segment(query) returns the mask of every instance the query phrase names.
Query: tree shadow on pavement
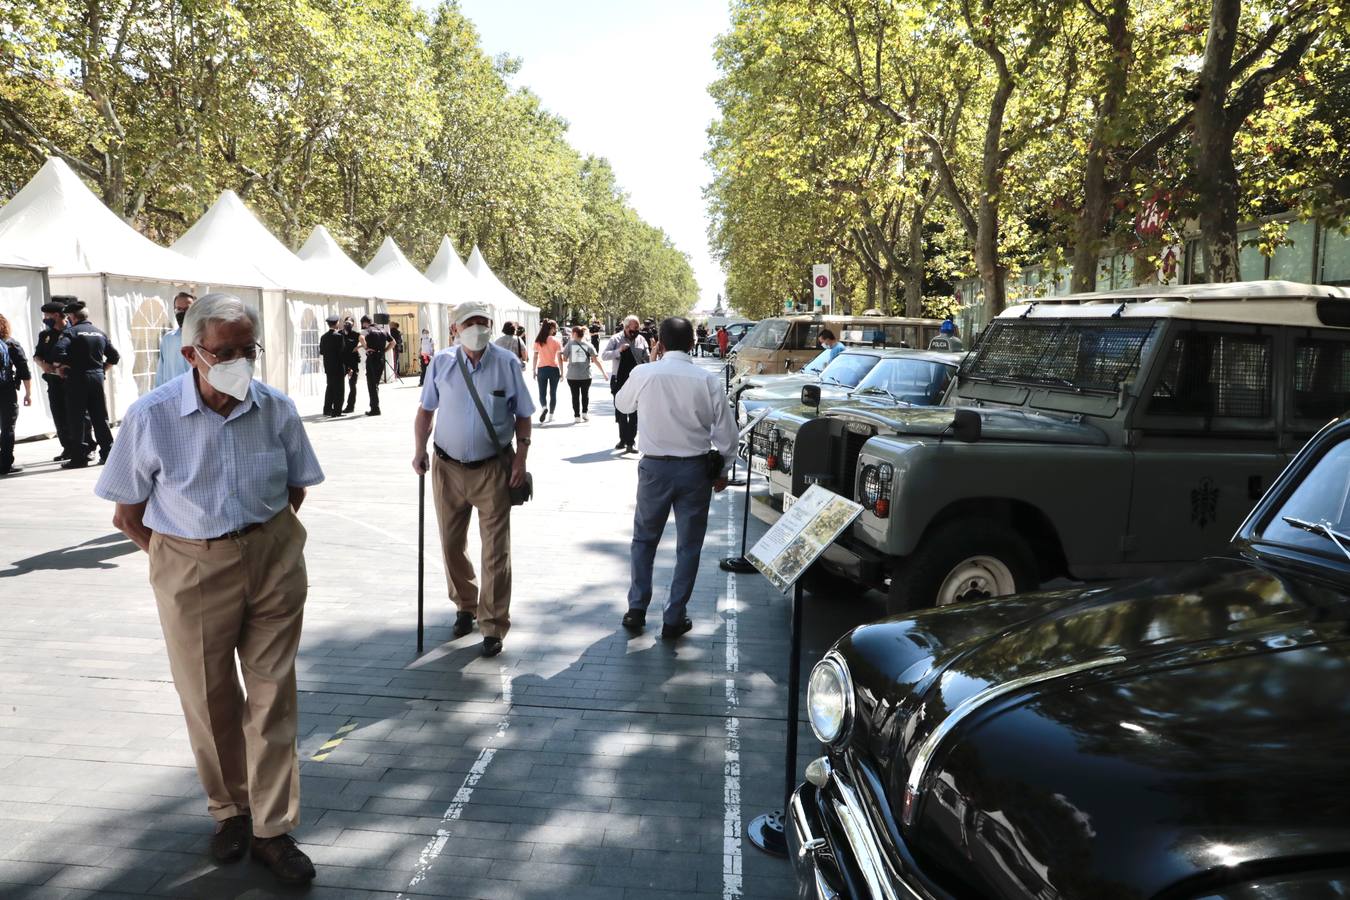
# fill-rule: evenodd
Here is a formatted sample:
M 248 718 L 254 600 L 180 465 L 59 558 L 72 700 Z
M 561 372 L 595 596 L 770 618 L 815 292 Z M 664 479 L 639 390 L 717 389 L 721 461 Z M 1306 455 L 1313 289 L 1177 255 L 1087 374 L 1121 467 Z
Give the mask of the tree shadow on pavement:
M 135 553 L 138 549 L 135 544 L 120 533 L 112 533 L 80 544 L 51 551 L 11 562 L 11 568 L 0 572 L 0 578 L 15 577 L 43 570 L 110 569 L 119 567 L 109 560 Z

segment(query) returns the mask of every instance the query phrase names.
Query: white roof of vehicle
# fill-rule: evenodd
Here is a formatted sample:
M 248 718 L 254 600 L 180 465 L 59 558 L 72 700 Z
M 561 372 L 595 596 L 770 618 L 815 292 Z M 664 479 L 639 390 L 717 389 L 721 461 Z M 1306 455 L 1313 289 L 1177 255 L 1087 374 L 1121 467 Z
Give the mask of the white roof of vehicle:
M 1228 283 L 1169 286 L 1147 286 L 1118 290 L 1045 298 L 1019 303 L 1004 310 L 997 319 L 1118 318 L 1176 318 L 1249 324 L 1270 324 L 1312 327 L 1329 327 L 1318 318 L 1316 303 L 1324 299 L 1350 300 L 1350 288 L 1266 280 Z

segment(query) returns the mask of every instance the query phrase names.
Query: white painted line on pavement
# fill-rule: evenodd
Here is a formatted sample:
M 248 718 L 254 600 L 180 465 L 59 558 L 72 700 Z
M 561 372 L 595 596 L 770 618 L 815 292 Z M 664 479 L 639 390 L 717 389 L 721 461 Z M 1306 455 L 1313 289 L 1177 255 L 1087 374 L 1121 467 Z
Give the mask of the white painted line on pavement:
M 502 739 L 509 726 L 509 716 L 512 699 L 512 681 L 506 666 L 501 666 L 500 671 L 503 701 L 506 707 L 490 744 L 482 749 L 442 817 L 441 824 L 436 833 L 420 853 L 415 871 L 408 884 L 407 890 L 412 890 L 428 876 L 436 860 L 444 850 L 451 836 L 447 826 L 451 822 L 459 819 L 472 797 L 474 789 L 486 772 L 497 751 L 491 744 Z M 400 891 L 395 900 L 404 900 L 406 894 Z
M 739 722 L 737 715 L 739 702 L 736 678 L 739 668 L 738 629 L 738 607 L 736 574 L 727 572 L 725 596 L 720 603 L 726 639 L 725 670 L 725 691 L 727 707 L 725 726 L 724 772 L 723 894 L 723 900 L 735 900 L 742 896 L 743 877 L 742 872 L 740 759 Z M 735 546 L 735 504 L 728 497 L 726 530 L 729 548 Z

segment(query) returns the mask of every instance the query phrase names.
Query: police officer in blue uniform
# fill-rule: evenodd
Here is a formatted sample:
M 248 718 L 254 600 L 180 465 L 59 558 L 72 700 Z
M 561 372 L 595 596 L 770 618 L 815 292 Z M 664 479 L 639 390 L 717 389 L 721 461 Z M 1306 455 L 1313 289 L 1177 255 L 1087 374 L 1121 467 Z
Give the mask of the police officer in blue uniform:
M 83 420 L 79 434 L 73 437 L 68 431 L 65 380 L 62 376 L 56 358 L 56 345 L 66 325 L 64 314 L 65 306 L 79 299 L 73 296 L 55 295 L 51 302 L 42 305 L 41 310 L 45 327 L 38 336 L 33 355 L 33 360 L 42 373 L 42 379 L 46 387 L 52 418 L 62 450 L 53 460 L 58 462 L 72 458 L 71 446 L 92 445 L 92 433 L 87 418 Z
M 71 448 L 71 458 L 61 466 L 64 470 L 89 466 L 94 445 L 84 441 L 81 435 L 84 417 L 88 417 L 100 453 L 99 464 L 105 463 L 113 445 L 104 390 L 105 370 L 120 362 L 120 355 L 105 333 L 89 322 L 84 302 L 76 301 L 64 307 L 70 325 L 63 332 L 56 345 L 55 355 L 65 377 L 68 432 L 79 442 Z

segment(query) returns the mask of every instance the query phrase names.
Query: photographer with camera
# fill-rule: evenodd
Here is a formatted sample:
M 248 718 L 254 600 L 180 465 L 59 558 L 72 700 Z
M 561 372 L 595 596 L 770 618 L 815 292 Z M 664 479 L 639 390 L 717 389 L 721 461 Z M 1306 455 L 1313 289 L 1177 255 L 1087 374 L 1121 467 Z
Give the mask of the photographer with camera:
M 662 639 L 675 640 L 693 627 L 685 612 L 693 589 L 706 530 L 712 493 L 726 488 L 726 472 L 734 457 L 738 434 L 719 374 L 696 366 L 691 357 L 695 336 L 692 324 L 684 317 L 670 317 L 660 323 L 655 362 L 636 367 L 614 400 L 616 411 L 632 415 L 642 409 L 641 450 L 637 499 L 630 552 L 632 579 L 623 627 L 635 632 L 645 628 L 647 608 L 651 602 L 654 558 L 670 513 L 674 509 L 678 539 L 674 574 L 663 618 Z

